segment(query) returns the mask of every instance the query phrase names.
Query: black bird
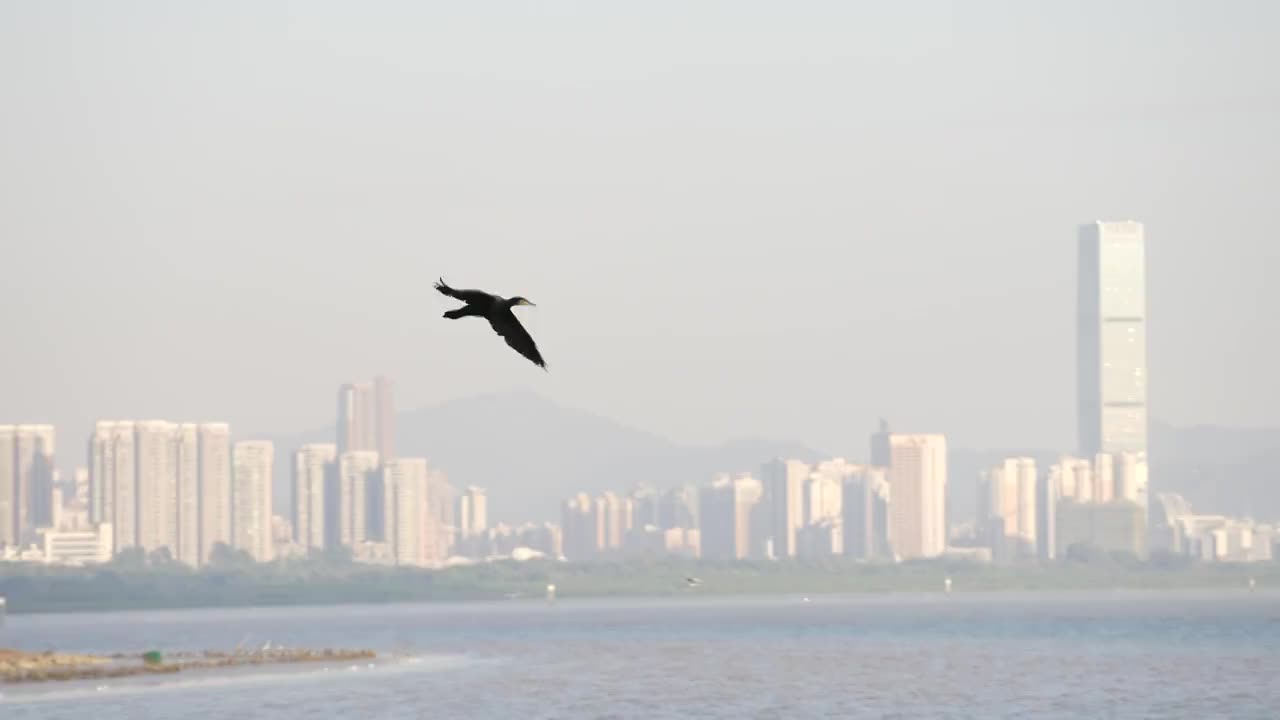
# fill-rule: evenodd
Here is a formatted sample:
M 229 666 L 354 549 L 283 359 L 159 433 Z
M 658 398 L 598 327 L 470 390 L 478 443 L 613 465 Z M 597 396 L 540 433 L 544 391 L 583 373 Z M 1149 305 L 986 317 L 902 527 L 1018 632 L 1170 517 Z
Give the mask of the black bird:
M 478 290 L 458 290 L 447 285 L 441 277 L 434 286 L 440 293 L 464 302 L 465 306 L 444 313 L 444 318 L 455 319 L 474 316 L 487 318 L 495 332 L 504 338 L 509 346 L 538 366 L 546 370 L 546 364 L 532 338 L 512 312 L 512 308 L 518 306 L 533 306 L 533 303 L 522 297 L 504 298 Z

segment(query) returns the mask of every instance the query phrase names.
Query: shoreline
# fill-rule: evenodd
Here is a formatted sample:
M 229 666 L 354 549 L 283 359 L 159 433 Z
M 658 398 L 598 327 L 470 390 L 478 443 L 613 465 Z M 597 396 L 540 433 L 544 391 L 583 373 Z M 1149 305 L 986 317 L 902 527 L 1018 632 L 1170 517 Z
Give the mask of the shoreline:
M 158 612 L 264 610 L 291 608 L 319 610 L 344 607 L 453 606 L 514 605 L 570 603 L 613 600 L 624 601 L 655 600 L 707 600 L 729 598 L 768 599 L 792 596 L 881 598 L 894 595 L 918 597 L 1013 596 L 1031 597 L 1052 594 L 1085 595 L 1128 593 L 1172 595 L 1220 594 L 1224 596 L 1280 595 L 1280 584 L 1259 585 L 1251 589 L 1242 584 L 1213 584 L 1152 585 L 1134 584 L 1075 586 L 998 587 L 953 585 L 949 592 L 943 588 L 895 587 L 814 590 L 801 588 L 768 590 L 718 590 L 701 587 L 697 591 L 603 592 L 560 594 L 552 600 L 532 595 L 511 597 L 492 596 L 375 600 L 354 599 L 326 601 L 322 600 L 188 605 L 157 605 L 141 607 L 104 606 L 47 608 L 42 610 L 8 613 L 15 617 L 29 617 L 92 614 L 126 614 Z
M 371 650 L 286 648 L 228 652 L 208 650 L 200 652 L 181 652 L 172 654 L 167 662 L 159 653 L 92 655 L 49 651 L 35 652 L 0 648 L 0 682 L 7 684 L 27 684 L 84 680 L 114 679 L 144 675 L 173 674 L 188 671 L 202 671 L 241 667 L 377 659 L 377 654 Z
M 942 593 L 949 578 L 952 593 L 1145 590 L 1150 591 L 1203 590 L 1229 592 L 1280 588 L 1280 561 L 1242 565 L 1197 564 L 1173 567 L 1145 563 L 992 565 L 958 562 L 870 564 L 827 559 L 809 562 L 727 562 L 676 560 L 585 563 L 503 562 L 441 570 L 377 568 L 357 565 L 281 564 L 231 569 L 213 568 L 196 571 L 110 566 L 78 570 L 0 566 L 0 596 L 7 595 L 9 616 L 93 612 L 400 604 L 405 603 L 464 603 L 545 600 L 548 585 L 554 585 L 556 599 L 677 597 L 688 595 L 882 594 L 895 592 Z M 694 589 L 687 584 L 689 577 L 702 580 Z

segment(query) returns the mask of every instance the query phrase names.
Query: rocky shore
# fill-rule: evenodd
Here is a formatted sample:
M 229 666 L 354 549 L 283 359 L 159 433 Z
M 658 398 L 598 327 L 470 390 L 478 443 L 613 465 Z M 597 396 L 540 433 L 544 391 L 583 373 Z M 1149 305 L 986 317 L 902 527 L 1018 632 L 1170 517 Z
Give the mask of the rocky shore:
M 17 683 L 118 678 L 138 675 L 176 673 L 186 671 L 265 665 L 332 661 L 337 662 L 375 659 L 377 654 L 370 650 L 282 648 L 265 648 L 260 650 L 208 651 L 193 653 L 175 653 L 166 657 L 151 653 L 102 656 L 44 652 L 29 652 L 0 649 L 0 682 Z

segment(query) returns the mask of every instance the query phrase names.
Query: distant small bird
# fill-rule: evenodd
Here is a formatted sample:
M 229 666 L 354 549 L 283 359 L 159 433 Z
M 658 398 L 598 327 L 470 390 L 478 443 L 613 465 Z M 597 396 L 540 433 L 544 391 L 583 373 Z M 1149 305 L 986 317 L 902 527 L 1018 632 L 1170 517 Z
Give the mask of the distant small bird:
M 464 307 L 445 312 L 442 316 L 449 319 L 456 319 L 473 316 L 486 318 L 496 333 L 503 337 L 509 346 L 538 366 L 546 370 L 546 364 L 532 338 L 512 312 L 512 307 L 523 306 L 533 306 L 533 303 L 522 297 L 504 298 L 478 290 L 458 290 L 447 285 L 441 277 L 434 286 L 440 293 L 465 302 Z
M 685 579 L 687 586 L 692 587 L 698 586 L 703 583 L 699 578 L 693 577 L 686 577 Z

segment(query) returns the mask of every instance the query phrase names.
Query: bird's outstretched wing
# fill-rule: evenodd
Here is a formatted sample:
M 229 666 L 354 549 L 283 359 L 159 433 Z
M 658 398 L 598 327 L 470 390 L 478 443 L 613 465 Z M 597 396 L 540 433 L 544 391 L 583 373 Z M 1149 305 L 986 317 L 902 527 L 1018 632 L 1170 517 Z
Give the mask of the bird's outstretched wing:
M 513 313 L 507 312 L 490 322 L 494 329 L 506 342 L 509 346 L 541 368 L 546 369 L 546 364 L 539 351 L 533 339 L 520 323 Z
M 434 285 L 435 289 L 444 295 L 460 300 L 469 305 L 474 304 L 486 304 L 492 301 L 493 296 L 488 293 L 478 290 L 459 290 L 448 286 L 441 277 Z

